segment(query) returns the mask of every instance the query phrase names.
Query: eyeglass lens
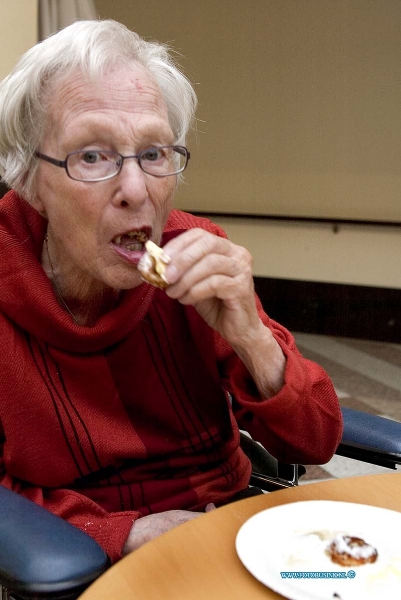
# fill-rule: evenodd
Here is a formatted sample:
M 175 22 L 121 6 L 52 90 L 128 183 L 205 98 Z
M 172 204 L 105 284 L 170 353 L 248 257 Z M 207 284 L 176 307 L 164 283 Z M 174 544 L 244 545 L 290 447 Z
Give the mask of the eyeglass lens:
M 121 170 L 123 163 L 126 158 L 131 159 L 137 158 L 140 166 L 144 172 L 157 176 L 165 176 L 175 174 L 181 172 L 185 168 L 187 161 L 187 156 L 185 150 L 177 147 L 152 147 L 143 151 L 136 157 L 132 156 L 124 157 L 118 153 L 112 151 L 100 150 L 92 150 L 80 151 L 69 154 L 67 158 L 67 167 L 69 175 L 74 179 L 86 181 L 109 178 L 115 175 Z

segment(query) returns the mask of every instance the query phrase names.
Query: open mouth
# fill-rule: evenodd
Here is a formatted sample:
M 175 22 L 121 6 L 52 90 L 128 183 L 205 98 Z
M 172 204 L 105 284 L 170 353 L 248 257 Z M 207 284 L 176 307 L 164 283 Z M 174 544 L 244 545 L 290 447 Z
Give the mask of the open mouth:
M 134 230 L 115 236 L 112 240 L 112 244 L 129 251 L 144 251 L 146 242 L 149 238 L 150 233 L 148 229 L 141 229 L 139 230 Z

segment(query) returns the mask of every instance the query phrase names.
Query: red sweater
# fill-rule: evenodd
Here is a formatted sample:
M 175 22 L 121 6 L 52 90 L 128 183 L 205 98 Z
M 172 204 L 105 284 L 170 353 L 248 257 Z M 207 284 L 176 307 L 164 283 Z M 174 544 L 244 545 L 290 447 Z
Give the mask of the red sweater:
M 148 514 L 173 509 L 202 510 L 208 502 L 223 504 L 249 483 L 250 463 L 239 448 L 238 423 L 279 459 L 287 462 L 322 463 L 329 461 L 340 440 L 342 425 L 338 401 L 327 374 L 319 366 L 302 358 L 289 332 L 266 316 L 257 300 L 260 317 L 272 331 L 287 357 L 284 386 L 274 398 L 260 399 L 247 370 L 228 344 L 204 323 L 193 307 L 184 307 L 147 283 L 124 293 L 119 306 L 99 320 L 94 327 L 77 326 L 60 306 L 39 261 L 47 222 L 11 191 L 0 202 L 0 337 L 3 349 L 0 360 L 0 482 L 37 502 L 90 534 L 104 547 L 113 561 L 118 559 L 134 519 Z M 223 237 L 225 233 L 210 221 L 172 210 L 164 235 L 164 241 L 189 228 L 198 226 Z M 233 407 L 224 389 L 236 398 Z

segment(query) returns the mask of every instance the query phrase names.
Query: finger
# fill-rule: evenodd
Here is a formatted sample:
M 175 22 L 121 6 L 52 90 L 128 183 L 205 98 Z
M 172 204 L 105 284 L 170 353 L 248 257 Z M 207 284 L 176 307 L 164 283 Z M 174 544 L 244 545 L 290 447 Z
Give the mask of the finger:
M 216 509 L 216 507 L 214 503 L 210 503 L 208 504 L 207 504 L 205 508 L 205 512 L 209 512 L 215 509 Z
M 170 256 L 176 256 L 182 253 L 190 246 L 202 240 L 206 240 L 206 243 L 211 243 L 220 241 L 228 241 L 227 238 L 222 238 L 213 234 L 210 232 L 200 228 L 192 228 L 171 239 L 163 248 Z
M 237 252 L 237 255 L 229 256 L 225 256 L 214 254 L 207 255 L 199 262 L 194 264 L 185 271 L 175 284 L 170 285 L 168 289 L 168 295 L 172 298 L 177 299 L 181 299 L 189 292 L 193 291 L 198 286 L 206 291 L 209 288 L 212 295 L 220 297 L 218 293 L 220 291 L 219 286 L 225 282 L 230 286 L 234 281 L 236 285 L 240 285 L 242 281 L 250 280 L 252 276 L 251 266 Z M 202 294 L 202 298 L 206 297 Z
M 195 284 L 180 294 L 172 288 L 167 288 L 166 293 L 170 296 L 178 300 L 181 304 L 188 305 L 194 305 L 205 300 L 214 298 L 221 301 L 232 301 L 243 298 L 249 295 L 253 295 L 253 288 L 249 285 L 242 282 L 235 278 L 228 277 L 223 275 L 213 275 Z
M 170 263 L 166 270 L 166 277 L 170 284 L 174 284 L 185 272 L 195 265 L 199 263 L 205 258 L 212 254 L 221 255 L 228 255 L 232 254 L 236 246 L 231 242 L 224 238 L 220 238 L 203 230 L 197 229 L 192 229 L 172 240 L 163 248 L 165 252 L 170 258 Z

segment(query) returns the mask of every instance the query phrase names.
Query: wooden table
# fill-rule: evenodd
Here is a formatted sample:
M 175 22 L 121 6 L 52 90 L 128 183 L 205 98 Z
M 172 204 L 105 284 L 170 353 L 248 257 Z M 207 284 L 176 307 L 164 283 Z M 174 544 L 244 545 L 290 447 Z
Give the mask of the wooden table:
M 282 596 L 265 587 L 250 575 L 238 558 L 235 549 L 235 537 L 241 525 L 254 514 L 269 507 L 305 500 L 333 500 L 360 503 L 401 511 L 401 473 L 382 474 L 333 480 L 291 488 L 236 502 L 207 513 L 168 532 L 129 555 L 115 565 L 96 581 L 80 596 L 80 600 L 259 600 L 282 599 Z

